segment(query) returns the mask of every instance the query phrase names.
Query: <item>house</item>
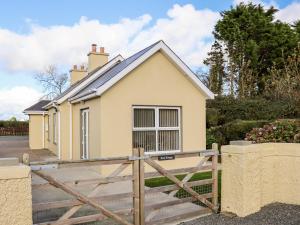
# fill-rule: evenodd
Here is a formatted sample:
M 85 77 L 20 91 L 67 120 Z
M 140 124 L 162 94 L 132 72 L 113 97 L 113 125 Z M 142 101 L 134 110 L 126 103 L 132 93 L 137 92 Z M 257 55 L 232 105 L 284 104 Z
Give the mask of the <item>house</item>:
M 45 135 L 49 128 L 45 126 L 49 125 L 46 122 L 48 113 L 46 109 L 42 108 L 49 103 L 50 103 L 50 100 L 41 100 L 35 104 L 25 110 L 24 112 L 29 115 L 29 145 L 30 149 L 43 149 L 47 148 L 46 146 L 47 140 Z
M 144 147 L 146 154 L 160 154 L 205 149 L 206 143 L 206 120 L 205 116 L 206 100 L 214 98 L 214 94 L 202 84 L 198 78 L 178 56 L 162 41 L 159 41 L 125 59 L 120 54 L 108 61 L 108 55 L 102 46 L 99 52 L 96 45 L 92 45 L 92 49 L 88 56 L 88 68 L 74 66 L 70 72 L 71 76 L 71 86 L 62 94 L 50 102 L 42 101 L 24 111 L 30 118 L 30 145 L 32 149 L 46 148 L 57 155 L 59 159 L 83 159 L 99 157 L 107 157 L 131 155 L 133 147 Z

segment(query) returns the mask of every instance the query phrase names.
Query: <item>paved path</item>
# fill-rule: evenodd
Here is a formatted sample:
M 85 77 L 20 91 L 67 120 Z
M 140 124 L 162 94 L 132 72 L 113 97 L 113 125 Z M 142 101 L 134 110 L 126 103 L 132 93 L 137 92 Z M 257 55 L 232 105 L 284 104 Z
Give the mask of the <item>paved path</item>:
M 0 158 L 13 157 L 17 157 L 21 160 L 24 153 L 30 153 L 30 161 L 39 161 L 55 159 L 57 157 L 47 150 L 30 150 L 29 148 L 27 136 L 0 136 Z M 44 172 L 63 182 L 85 179 L 91 179 L 102 178 L 101 174 L 97 173 L 97 168 L 93 167 L 80 167 L 76 168 L 70 168 L 50 169 Z M 73 198 L 60 189 L 50 186 L 41 185 L 38 189 L 34 188 L 32 191 L 33 196 L 32 197 L 34 203 L 43 202 L 47 202 L 65 200 Z M 174 206 L 170 206 L 156 212 L 154 219 L 158 219 L 176 215 L 201 209 L 201 207 L 191 203 L 184 203 Z M 102 185 L 102 189 L 97 196 L 104 196 L 108 195 L 132 192 L 132 183 L 128 181 L 114 183 Z M 109 209 L 114 210 L 129 208 L 132 208 L 132 198 L 124 198 L 120 199 L 117 199 L 113 201 L 101 201 L 102 204 Z M 33 215 L 35 222 L 39 221 L 49 221 L 49 217 L 55 219 L 68 209 L 66 209 L 49 210 L 44 213 L 38 213 Z M 163 193 L 153 193 L 155 194 L 150 194 L 145 197 L 145 204 L 156 204 L 176 199 Z M 95 187 L 95 185 L 88 184 L 86 185 L 73 185 L 72 187 L 87 196 Z M 76 214 L 84 215 L 92 213 L 99 213 L 89 207 L 85 207 Z M 32 184 L 42 184 L 46 181 L 33 174 L 32 179 Z M 146 211 L 146 217 L 152 212 Z M 114 223 L 101 223 L 98 224 L 116 224 Z
M 28 153 L 30 156 L 30 160 L 33 161 L 40 161 L 44 160 L 55 159 L 55 155 L 50 152 L 51 151 L 40 149 L 42 150 L 31 150 L 29 149 L 28 136 L 0 136 L 0 158 L 14 157 L 18 157 L 21 160 L 24 153 Z
M 66 168 L 45 170 L 44 173 L 48 174 L 63 182 L 85 179 L 103 178 L 97 171 L 96 168 L 88 167 L 79 167 L 77 168 Z M 35 175 L 33 175 L 32 183 L 41 185 L 39 187 L 33 189 L 33 203 L 44 202 L 50 202 L 71 199 L 73 199 L 73 197 L 54 187 L 42 185 L 45 181 Z M 150 211 L 146 210 L 146 218 L 148 217 L 155 220 L 186 213 L 187 212 L 198 211 L 203 207 L 190 203 L 184 203 L 167 207 L 158 211 L 154 214 Z M 103 184 L 100 192 L 95 196 L 99 197 L 102 196 L 132 192 L 132 181 L 123 181 L 109 184 Z M 117 210 L 131 208 L 133 207 L 131 197 L 126 197 L 113 200 L 102 200 L 101 203 L 105 207 L 114 211 Z M 145 196 L 145 204 L 148 205 L 156 204 L 169 201 L 176 199 L 175 197 L 171 197 L 164 193 L 153 193 Z M 66 209 L 62 209 L 60 210 L 48 210 L 44 213 L 34 214 L 34 222 L 40 222 L 55 219 L 66 211 Z M 81 184 L 77 185 L 70 185 L 75 189 L 85 195 L 91 193 L 95 186 L 90 184 Z M 79 211 L 77 215 L 85 215 L 98 212 L 89 207 L 85 207 Z M 107 224 L 106 222 L 96 223 L 99 224 Z M 110 225 L 117 224 L 112 222 Z

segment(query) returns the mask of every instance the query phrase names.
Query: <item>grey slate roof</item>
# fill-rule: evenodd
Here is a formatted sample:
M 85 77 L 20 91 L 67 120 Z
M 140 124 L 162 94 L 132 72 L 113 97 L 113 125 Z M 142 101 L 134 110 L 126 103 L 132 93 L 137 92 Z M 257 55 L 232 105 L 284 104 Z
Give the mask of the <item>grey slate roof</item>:
M 64 96 L 70 92 L 76 87 L 84 81 L 93 75 L 98 71 L 104 66 L 111 62 L 113 60 L 117 57 L 119 56 L 119 55 L 115 57 L 105 64 L 101 66 L 98 67 L 89 73 L 83 78 L 72 85 L 59 95 L 52 100 L 55 101 L 56 101 Z
M 43 106 L 47 105 L 47 104 L 52 101 L 49 100 L 42 100 L 40 101 L 35 104 L 24 110 L 25 112 L 36 111 L 48 111 L 44 109 L 43 110 Z
M 98 88 L 105 84 L 108 81 L 118 74 L 128 66 L 143 55 L 144 54 L 157 44 L 159 41 L 138 52 L 126 59 L 113 66 L 107 71 L 105 72 L 95 80 L 76 94 L 71 97 L 71 99 L 76 99 L 83 96 L 87 95 L 93 92 Z

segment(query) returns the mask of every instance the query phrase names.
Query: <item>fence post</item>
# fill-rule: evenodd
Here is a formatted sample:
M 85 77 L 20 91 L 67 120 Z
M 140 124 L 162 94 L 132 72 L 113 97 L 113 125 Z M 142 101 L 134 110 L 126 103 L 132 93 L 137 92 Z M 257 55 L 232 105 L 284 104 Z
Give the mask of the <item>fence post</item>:
M 217 143 L 213 143 L 212 145 L 212 149 L 216 152 L 215 153 L 212 157 L 212 180 L 213 178 L 212 191 L 213 193 L 212 202 L 214 206 L 214 211 L 217 212 L 218 210 L 218 151 L 218 145 Z
M 139 149 L 135 148 L 133 150 L 133 160 L 134 158 L 132 165 L 133 184 L 133 210 L 134 208 L 133 217 L 133 224 L 136 225 L 140 225 L 140 192 L 139 188 L 140 184 L 139 177 L 139 160 L 134 159 L 138 157 L 139 157 Z
M 140 201 L 139 205 L 140 209 L 140 225 L 144 225 L 145 223 L 145 215 L 144 204 L 145 200 L 144 183 L 145 183 L 144 178 L 144 158 L 143 160 L 144 154 L 144 148 L 139 148 L 139 158 L 140 156 L 139 165 L 139 188 L 140 194 L 139 192 Z
M 22 163 L 26 165 L 29 165 L 30 163 L 30 157 L 28 153 L 24 153 L 22 157 Z

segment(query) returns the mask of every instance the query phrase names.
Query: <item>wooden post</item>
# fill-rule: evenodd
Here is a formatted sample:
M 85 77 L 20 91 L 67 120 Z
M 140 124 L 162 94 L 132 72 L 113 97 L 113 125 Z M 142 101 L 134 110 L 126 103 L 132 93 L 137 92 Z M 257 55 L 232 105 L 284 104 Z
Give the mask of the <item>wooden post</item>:
M 134 159 L 132 165 L 133 186 L 133 210 L 134 208 L 133 217 L 133 224 L 136 225 L 140 225 L 140 192 L 139 188 L 140 184 L 139 177 L 139 160 L 135 159 Z M 133 150 L 133 158 L 137 158 L 139 157 L 139 149 L 135 148 Z
M 218 208 L 218 153 L 219 153 L 218 149 L 218 145 L 217 143 L 213 143 L 212 145 L 212 149 L 215 151 L 215 155 L 212 156 L 212 180 L 213 178 L 212 191 L 213 196 L 212 198 L 212 202 L 214 206 L 214 211 L 217 212 Z
M 145 200 L 144 183 L 145 185 L 144 176 L 144 158 L 143 160 L 144 154 L 144 150 L 143 148 L 139 148 L 139 158 L 140 156 L 139 165 L 139 192 L 140 201 L 139 205 L 140 211 L 140 225 L 144 225 L 145 223 L 145 209 Z

